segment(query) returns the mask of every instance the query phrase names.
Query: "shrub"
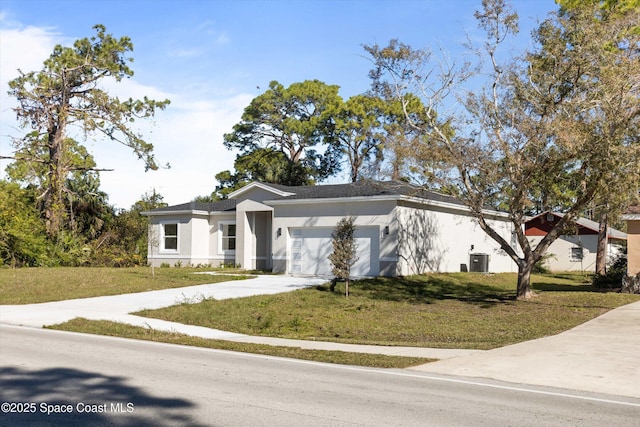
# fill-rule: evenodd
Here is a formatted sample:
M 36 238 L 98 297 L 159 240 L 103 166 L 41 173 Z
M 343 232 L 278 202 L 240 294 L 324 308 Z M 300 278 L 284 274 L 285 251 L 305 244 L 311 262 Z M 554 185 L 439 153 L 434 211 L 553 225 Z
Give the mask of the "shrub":
M 603 275 L 595 274 L 592 279 L 593 286 L 599 289 L 612 289 L 621 287 L 623 277 L 626 275 L 627 269 L 627 255 L 625 250 L 624 252 L 619 253 L 615 260 L 607 270 L 607 273 Z

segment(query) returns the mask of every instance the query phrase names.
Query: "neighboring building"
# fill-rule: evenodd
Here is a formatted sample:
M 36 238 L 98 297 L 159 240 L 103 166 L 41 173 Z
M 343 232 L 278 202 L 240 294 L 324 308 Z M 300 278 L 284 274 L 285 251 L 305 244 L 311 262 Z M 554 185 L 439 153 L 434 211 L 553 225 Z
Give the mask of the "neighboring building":
M 544 264 L 550 271 L 590 271 L 595 272 L 599 223 L 584 218 L 580 218 L 568 226 L 569 230 L 554 241 L 546 252 L 548 256 Z M 550 212 L 546 212 L 528 220 L 525 224 L 525 235 L 533 246 L 537 245 L 542 239 L 565 214 Z M 627 239 L 627 234 L 609 227 L 607 249 L 608 261 L 612 261 L 620 251 L 620 244 Z
M 466 206 L 454 198 L 425 190 L 405 183 L 365 181 L 351 184 L 307 186 L 294 187 L 254 182 L 230 194 L 229 199 L 211 203 L 189 203 L 158 209 L 145 213 L 150 219 L 149 262 L 156 266 L 163 265 L 234 264 L 246 269 L 263 269 L 281 273 L 331 276 L 331 268 L 328 257 L 332 250 L 331 234 L 340 218 L 351 215 L 355 220 L 359 259 L 351 270 L 354 276 L 391 276 L 433 272 L 477 271 L 500 272 L 517 271 L 515 263 L 480 229 Z M 515 243 L 513 228 L 506 213 L 489 210 L 485 212 L 489 221 L 508 241 Z
M 627 273 L 632 276 L 640 274 L 640 206 L 631 206 L 621 218 L 627 222 Z

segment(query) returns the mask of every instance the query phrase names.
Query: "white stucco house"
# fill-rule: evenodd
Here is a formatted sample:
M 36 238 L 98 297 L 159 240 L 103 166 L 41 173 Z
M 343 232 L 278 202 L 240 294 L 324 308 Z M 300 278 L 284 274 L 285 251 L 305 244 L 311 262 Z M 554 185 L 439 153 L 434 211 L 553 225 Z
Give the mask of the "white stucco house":
M 230 194 L 228 199 L 212 203 L 187 203 L 145 212 L 151 221 L 148 260 L 152 265 L 209 265 L 234 264 L 246 269 L 260 269 L 289 274 L 331 276 L 331 266 L 327 258 L 332 251 L 331 234 L 339 220 L 346 216 L 354 216 L 359 259 L 352 269 L 353 276 L 387 276 L 408 275 L 426 272 L 445 272 L 470 271 L 507 272 L 517 271 L 515 264 L 477 225 L 466 206 L 456 199 L 401 182 L 364 181 L 350 184 L 306 186 L 295 187 L 254 182 Z M 495 227 L 510 242 L 513 238 L 513 227 L 503 212 L 488 210 L 486 214 Z
M 548 256 L 545 261 L 545 266 L 551 271 L 586 271 L 595 272 L 599 223 L 583 218 L 579 218 L 570 226 L 567 231 L 553 242 L 546 252 Z M 564 215 L 557 212 L 545 212 L 528 220 L 525 224 L 525 235 L 533 246 L 537 245 L 539 242 Z M 609 263 L 621 252 L 621 243 L 627 240 L 627 234 L 610 227 L 608 231 L 607 253 Z

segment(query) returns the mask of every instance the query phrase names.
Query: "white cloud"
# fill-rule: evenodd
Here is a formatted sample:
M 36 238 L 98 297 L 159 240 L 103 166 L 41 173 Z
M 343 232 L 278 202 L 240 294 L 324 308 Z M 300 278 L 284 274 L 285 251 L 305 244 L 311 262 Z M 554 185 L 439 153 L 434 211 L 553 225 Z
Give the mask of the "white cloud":
M 63 40 L 59 33 L 50 28 L 41 28 L 29 26 L 23 27 L 7 22 L 6 13 L 0 17 L 0 103 L 1 107 L 0 111 L 0 155 L 8 155 L 12 152 L 11 145 L 11 137 L 19 136 L 21 132 L 17 127 L 14 113 L 12 109 L 17 105 L 15 100 L 6 94 L 9 89 L 8 82 L 19 76 L 18 69 L 27 72 L 40 69 L 44 60 L 48 57 L 54 46 Z M 0 160 L 0 179 L 5 176 L 4 170 L 8 162 Z
M 170 163 L 172 168 L 155 171 L 144 172 L 142 163 L 135 158 L 126 147 L 102 143 L 92 148 L 98 163 L 108 168 L 115 168 L 115 172 L 106 172 L 101 175 L 102 188 L 110 195 L 110 203 L 126 209 L 145 192 L 153 188 L 163 195 L 166 203 L 175 204 L 190 201 L 196 196 L 210 194 L 215 186 L 214 175 L 224 169 L 232 169 L 235 154 L 223 147 L 223 134 L 229 132 L 240 117 L 244 108 L 251 100 L 250 95 L 241 95 L 233 98 L 214 101 L 191 100 L 178 97 L 167 110 L 159 113 L 155 126 L 146 128 L 145 139 L 153 144 L 158 164 Z M 116 162 L 110 164 L 103 162 Z
M 29 71 L 40 68 L 44 60 L 48 57 L 56 43 L 60 42 L 61 38 L 59 34 L 49 28 L 40 28 L 30 26 L 22 28 L 0 28 L 0 53 L 2 60 L 0 63 L 0 73 L 3 83 L 18 76 L 18 67 L 24 71 Z

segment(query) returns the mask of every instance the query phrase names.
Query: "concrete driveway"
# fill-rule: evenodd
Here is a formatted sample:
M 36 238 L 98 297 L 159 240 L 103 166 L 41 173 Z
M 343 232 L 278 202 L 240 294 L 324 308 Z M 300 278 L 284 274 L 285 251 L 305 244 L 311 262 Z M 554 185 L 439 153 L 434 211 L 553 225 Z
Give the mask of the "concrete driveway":
M 267 275 L 262 275 L 252 279 L 240 280 L 211 284 L 118 295 L 88 298 L 24 305 L 0 305 L 0 322 L 12 324 L 39 327 L 64 322 L 79 317 L 95 320 L 113 320 L 123 315 L 141 310 L 162 308 L 185 302 L 197 302 L 205 298 L 224 299 L 285 292 L 326 283 L 325 279 L 317 278 Z

